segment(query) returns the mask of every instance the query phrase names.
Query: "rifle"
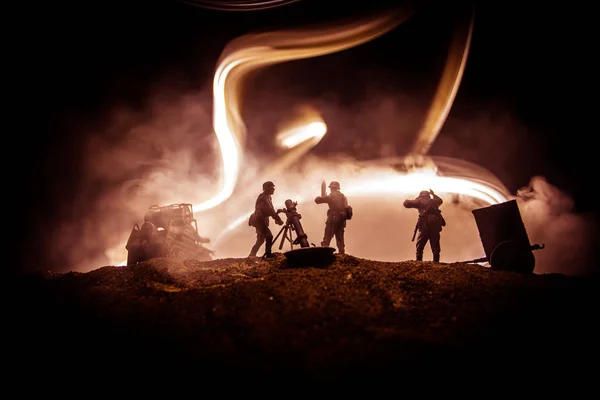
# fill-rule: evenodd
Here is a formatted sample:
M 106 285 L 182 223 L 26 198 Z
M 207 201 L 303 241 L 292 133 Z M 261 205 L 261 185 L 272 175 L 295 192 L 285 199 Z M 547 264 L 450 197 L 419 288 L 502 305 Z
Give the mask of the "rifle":
M 419 220 L 418 220 L 415 226 L 412 238 L 411 242 L 412 241 L 416 240 L 415 239 L 416 234 L 418 230 L 419 222 Z
M 416 234 L 420 225 L 420 223 L 424 214 L 419 214 L 419 216 L 416 223 L 414 230 L 412 240 L 410 241 L 414 241 L 415 239 Z
M 321 197 L 326 197 L 326 181 L 324 180 L 322 180 L 321 185 Z
M 417 220 L 413 234 L 412 240 L 410 241 L 414 241 L 415 237 L 423 217 L 426 216 L 430 209 L 432 205 L 431 202 L 425 209 L 420 212 Z

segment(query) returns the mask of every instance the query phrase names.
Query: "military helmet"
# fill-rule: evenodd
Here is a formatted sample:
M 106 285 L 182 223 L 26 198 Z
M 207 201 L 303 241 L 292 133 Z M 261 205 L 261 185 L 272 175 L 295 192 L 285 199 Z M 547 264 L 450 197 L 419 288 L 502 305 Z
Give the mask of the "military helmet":
M 339 190 L 340 189 L 340 185 L 338 181 L 332 181 L 331 183 L 330 181 L 329 188 L 334 188 Z
M 429 199 L 430 195 L 430 192 L 428 191 L 422 191 L 419 193 L 419 197 L 428 197 Z
M 268 188 L 275 187 L 274 183 L 271 181 L 267 181 L 265 182 L 264 182 L 262 186 L 263 190 L 267 190 Z

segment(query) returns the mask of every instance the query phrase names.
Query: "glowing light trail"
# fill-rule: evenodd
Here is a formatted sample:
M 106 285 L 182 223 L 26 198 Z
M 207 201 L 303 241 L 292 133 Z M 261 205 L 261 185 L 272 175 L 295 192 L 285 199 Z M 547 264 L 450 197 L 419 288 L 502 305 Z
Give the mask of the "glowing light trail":
M 370 165 L 366 164 L 355 177 L 341 170 L 337 171 L 332 165 L 332 173 L 344 182 L 344 194 L 355 197 L 378 197 L 382 195 L 395 196 L 399 198 L 404 198 L 408 195 L 413 195 L 426 188 L 433 188 L 438 195 L 461 194 L 481 201 L 488 204 L 495 204 L 506 201 L 512 197 L 506 188 L 499 182 L 495 182 L 493 178 L 483 179 L 469 177 L 475 171 L 479 177 L 485 177 L 488 172 L 466 162 L 458 163 L 460 170 L 455 170 L 456 176 L 440 176 L 438 171 L 427 168 L 406 173 L 400 173 L 392 168 L 389 159 L 386 163 L 374 162 Z M 243 215 L 234 219 L 214 240 L 214 245 L 219 245 L 221 241 L 226 239 L 229 234 L 246 222 L 253 209 L 248 209 Z M 300 204 L 313 201 L 315 191 L 309 182 L 307 190 L 300 190 L 291 197 Z M 438 161 L 441 166 L 449 163 L 453 159 L 442 158 Z M 403 162 L 403 159 L 394 159 L 394 163 Z M 317 181 L 312 177 L 308 177 L 308 181 Z M 312 192 L 314 195 L 305 195 Z
M 307 125 L 283 132 L 278 135 L 278 140 L 281 146 L 289 149 L 297 146 L 309 140 L 314 140 L 319 141 L 325 135 L 327 128 L 324 122 L 313 122 Z
M 194 213 L 212 209 L 228 200 L 236 187 L 243 163 L 246 129 L 241 113 L 243 87 L 251 73 L 274 64 L 329 54 L 351 48 L 372 40 L 388 32 L 412 15 L 412 9 L 404 8 L 395 12 L 336 26 L 262 33 L 242 36 L 229 43 L 220 57 L 213 81 L 213 126 L 219 145 L 223 167 L 220 179 L 220 189 L 214 197 L 205 202 L 194 206 Z M 432 188 L 439 194 L 461 194 L 492 204 L 505 201 L 511 197 L 502 183 L 487 170 L 467 162 L 446 157 L 430 157 L 426 155 L 444 123 L 456 96 L 464 71 L 472 36 L 473 20 L 473 14 L 467 30 L 459 29 L 455 34 L 441 79 L 423 125 L 409 154 L 401 159 L 368 161 L 365 165 L 352 161 L 353 173 L 339 163 L 324 168 L 338 179 L 344 181 L 345 193 L 352 196 L 401 195 L 412 195 L 425 188 Z M 291 165 L 318 143 L 326 133 L 327 127 L 316 110 L 308 110 L 303 119 L 282 130 L 275 140 L 286 152 L 265 169 L 270 177 Z M 249 204 L 250 191 L 242 192 L 236 198 L 236 217 L 219 230 L 213 243 L 221 241 L 234 229 L 244 223 L 252 210 L 239 214 L 239 204 Z M 285 193 L 300 203 L 312 200 L 313 182 L 320 182 L 321 178 L 316 176 L 303 176 L 303 182 Z M 393 169 L 392 164 L 399 165 L 400 169 Z
M 245 80 L 251 72 L 275 64 L 295 60 L 320 56 L 345 50 L 370 41 L 388 32 L 412 15 L 412 9 L 406 7 L 393 12 L 355 21 L 345 25 L 315 28 L 310 31 L 304 30 L 294 30 L 246 35 L 235 39 L 226 46 L 219 60 L 213 83 L 214 108 L 213 117 L 213 124 L 220 148 L 223 168 L 221 179 L 221 188 L 215 196 L 203 203 L 194 205 L 194 213 L 215 207 L 229 198 L 234 190 L 243 158 L 246 130 L 240 111 L 241 103 L 241 92 Z
M 473 13 L 466 31 L 461 25 L 456 30 L 450 48 L 444 70 L 431 106 L 428 112 L 424 123 L 410 152 L 413 155 L 422 155 L 427 154 L 432 144 L 438 135 L 446 119 L 454 101 L 463 76 L 471 41 L 473 25 Z
M 244 0 L 230 1 L 208 0 L 178 0 L 183 3 L 208 9 L 223 11 L 255 11 L 275 8 L 301 1 L 302 0 L 266 0 L 260 1 Z

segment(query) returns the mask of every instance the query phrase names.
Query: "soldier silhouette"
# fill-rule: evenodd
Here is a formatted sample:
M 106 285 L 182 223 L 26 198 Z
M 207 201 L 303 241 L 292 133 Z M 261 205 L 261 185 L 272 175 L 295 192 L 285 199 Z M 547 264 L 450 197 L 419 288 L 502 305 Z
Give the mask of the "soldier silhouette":
M 327 218 L 325 224 L 324 236 L 320 245 L 327 248 L 335 235 L 337 248 L 339 254 L 345 254 L 345 234 L 346 220 L 352 219 L 352 208 L 348 205 L 348 201 L 346 197 L 340 190 L 340 183 L 336 181 L 329 182 L 330 194 L 327 195 L 325 189 L 325 181 L 323 181 L 321 188 L 321 196 L 315 197 L 315 203 L 320 204 L 328 204 Z
M 421 191 L 418 197 L 413 200 L 405 200 L 403 204 L 405 208 L 415 208 L 419 210 L 419 215 L 415 229 L 415 235 L 418 230 L 418 235 L 416 245 L 416 261 L 422 261 L 423 257 L 423 251 L 428 241 L 433 254 L 433 262 L 439 262 L 441 249 L 440 240 L 440 233 L 446 224 L 439 207 L 444 201 L 431 190 L 428 191 Z
M 272 250 L 273 235 L 269 227 L 269 217 L 273 218 L 278 225 L 283 225 L 283 221 L 276 212 L 272 203 L 272 196 L 275 190 L 275 184 L 271 181 L 267 181 L 262 184 L 263 192 L 259 194 L 255 203 L 255 211 L 251 215 L 248 222 L 249 225 L 255 227 L 256 235 L 256 241 L 250 252 L 249 257 L 256 257 L 259 249 L 265 243 L 265 257 L 269 258 L 273 257 Z

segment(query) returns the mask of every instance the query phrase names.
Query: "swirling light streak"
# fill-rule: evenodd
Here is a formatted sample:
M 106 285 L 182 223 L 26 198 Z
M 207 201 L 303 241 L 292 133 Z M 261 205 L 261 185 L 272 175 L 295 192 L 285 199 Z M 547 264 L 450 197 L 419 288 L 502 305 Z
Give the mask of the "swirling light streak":
M 320 141 L 326 133 L 327 128 L 324 122 L 320 121 L 316 122 L 312 122 L 304 126 L 302 126 L 280 133 L 277 138 L 280 146 L 289 149 L 293 148 L 308 141 Z
M 446 62 L 434 99 L 430 107 L 421 130 L 420 130 L 409 154 L 414 155 L 426 155 L 439 133 L 449 113 L 459 88 L 463 76 L 470 47 L 474 19 L 472 13 L 468 29 L 465 30 L 461 24 L 455 31 Z
M 226 46 L 220 58 L 213 82 L 213 127 L 219 143 L 223 168 L 221 176 L 221 187 L 218 193 L 210 199 L 193 207 L 194 212 L 204 211 L 219 205 L 230 197 L 236 184 L 243 159 L 243 150 L 245 142 L 246 130 L 240 111 L 241 105 L 241 92 L 246 79 L 250 73 L 262 68 L 279 63 L 325 55 L 348 49 L 370 41 L 386 33 L 411 16 L 413 11 L 411 7 L 406 6 L 393 12 L 363 19 L 335 27 L 320 27 L 308 32 L 304 30 L 294 30 L 246 35 L 235 39 Z
M 234 67 L 241 67 L 239 76 L 231 77 L 232 87 L 228 89 L 223 83 L 223 93 L 215 93 L 215 102 L 228 100 L 227 104 L 222 104 L 219 109 L 228 110 L 230 119 L 234 124 L 229 133 L 236 136 L 238 143 L 243 144 L 246 132 L 239 113 L 240 102 L 239 93 L 246 75 L 260 66 L 265 66 L 301 58 L 312 57 L 355 46 L 365 42 L 367 38 L 379 36 L 397 25 L 411 14 L 404 11 L 391 16 L 379 17 L 373 20 L 356 22 L 350 25 L 318 31 L 299 31 L 273 32 L 240 37 L 229 44 L 223 54 L 220 65 L 223 71 L 232 71 Z M 443 73 L 431 106 L 411 151 L 405 161 L 406 165 L 415 164 L 415 160 L 426 153 L 443 125 L 456 95 L 465 67 L 472 34 L 473 16 L 467 30 L 461 29 L 457 30 L 452 41 Z M 448 177 L 440 178 L 433 171 L 426 180 L 430 187 L 439 187 L 448 192 L 451 188 L 459 193 L 471 196 L 492 203 L 500 201 L 505 197 L 484 183 L 466 179 Z M 297 128 L 286 133 L 290 152 L 274 162 L 271 167 L 266 169 L 271 176 L 292 163 L 315 145 L 302 139 L 305 130 Z M 414 182 L 422 186 L 425 182 L 422 167 L 421 172 L 403 175 L 395 174 L 396 184 L 403 185 L 407 190 L 400 193 L 414 193 Z M 363 194 L 381 192 L 388 185 L 375 184 L 375 186 L 360 185 Z M 223 164 L 227 163 L 226 159 L 233 160 L 230 165 L 240 159 L 223 151 Z M 383 182 L 390 177 L 372 177 L 371 182 Z M 227 115 L 215 114 L 215 118 L 227 119 Z M 218 70 L 216 77 L 228 76 Z M 230 180 L 225 182 L 231 187 L 236 184 Z M 262 56 L 260 60 L 254 60 L 258 53 Z M 207 209 L 201 205 L 194 210 Z M 239 147 L 236 155 L 241 155 L 242 151 Z M 293 143 L 302 145 L 295 148 Z
M 242 164 L 246 130 L 240 111 L 243 87 L 250 73 L 274 64 L 333 53 L 354 47 L 379 37 L 405 20 L 412 14 L 412 10 L 403 9 L 395 13 L 355 22 L 347 25 L 313 30 L 295 30 L 280 32 L 271 32 L 242 36 L 229 43 L 221 55 L 213 82 L 213 98 L 214 102 L 213 125 L 220 148 L 223 167 L 221 178 L 221 189 L 212 199 L 194 206 L 194 212 L 212 209 L 229 199 L 236 185 Z M 463 161 L 450 158 L 439 158 L 425 156 L 444 123 L 454 100 L 464 71 L 472 34 L 473 14 L 468 29 L 455 34 L 441 79 L 424 123 L 408 156 L 394 162 L 404 168 L 396 171 L 390 164 L 383 167 L 378 159 L 367 162 L 368 166 L 363 168 L 357 163 L 351 163 L 360 171 L 344 176 L 344 165 L 334 164 L 327 174 L 335 174 L 336 178 L 345 182 L 345 193 L 353 196 L 404 195 L 417 193 L 425 187 L 434 189 L 438 194 L 463 194 L 490 204 L 506 201 L 511 196 L 501 182 L 487 170 Z M 289 151 L 272 163 L 271 168 L 266 169 L 271 175 L 292 164 L 317 144 L 326 133 L 326 124 L 314 115 L 302 124 L 285 130 L 277 136 L 278 145 Z M 217 234 L 213 244 L 220 242 L 233 230 L 245 222 L 252 210 L 239 215 Z M 285 193 L 300 203 L 312 200 L 312 189 L 304 190 L 313 181 L 306 177 L 305 187 Z M 310 133 L 311 128 L 318 128 L 316 132 Z
M 304 107 L 304 113 L 300 120 L 281 130 L 276 137 L 277 144 L 282 148 L 288 151 L 273 161 L 264 169 L 266 175 L 278 175 L 284 170 L 292 165 L 311 149 L 315 147 L 320 142 L 327 132 L 327 127 L 319 114 L 313 109 L 309 107 Z M 263 181 L 268 177 L 264 176 Z
M 253 1 L 244 0 L 232 1 L 204 0 L 177 0 L 180 2 L 186 4 L 208 9 L 223 11 L 254 11 L 272 9 L 299 2 L 300 0 L 275 0 Z

